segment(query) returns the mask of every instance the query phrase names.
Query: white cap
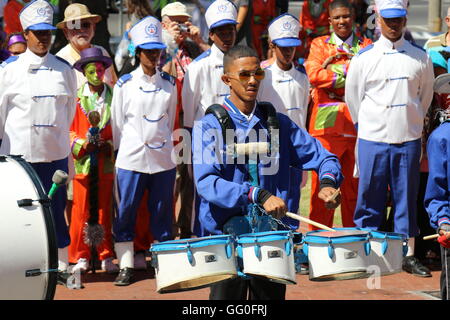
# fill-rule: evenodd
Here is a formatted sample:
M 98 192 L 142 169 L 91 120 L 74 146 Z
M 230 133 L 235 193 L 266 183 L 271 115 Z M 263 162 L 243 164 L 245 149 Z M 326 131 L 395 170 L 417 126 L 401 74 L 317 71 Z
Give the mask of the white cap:
M 53 20 L 53 8 L 47 1 L 43 0 L 34 0 L 26 5 L 19 14 L 20 20 L 23 30 L 31 29 L 29 30 L 56 30 L 56 27 L 52 26 Z
M 380 15 L 384 18 L 392 18 L 405 17 L 407 14 L 407 8 L 408 0 L 375 0 L 376 7 Z
M 161 11 L 161 17 L 166 16 L 185 16 L 190 18 L 192 16 L 188 14 L 187 9 L 185 5 L 179 2 L 172 2 L 163 7 Z
M 237 24 L 237 11 L 235 5 L 231 2 L 227 0 L 216 0 L 209 6 L 205 14 L 205 18 L 207 23 L 208 28 L 210 29 L 218 27 L 229 24 Z
M 162 37 L 161 26 L 160 22 L 156 18 L 151 16 L 147 16 L 138 22 L 130 29 L 129 34 L 136 48 L 147 49 L 165 49 L 166 45 L 162 41 Z
M 276 45 L 280 47 L 295 47 L 301 45 L 301 40 L 299 39 L 300 25 L 298 19 L 291 15 L 286 13 L 272 20 L 268 27 L 269 36 L 272 42 Z

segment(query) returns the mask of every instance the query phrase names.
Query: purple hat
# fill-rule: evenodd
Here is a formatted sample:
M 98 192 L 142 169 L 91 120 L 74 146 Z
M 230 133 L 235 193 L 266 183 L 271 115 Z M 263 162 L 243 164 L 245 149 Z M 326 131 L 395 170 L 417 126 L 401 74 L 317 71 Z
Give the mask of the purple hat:
M 16 43 L 27 43 L 23 36 L 20 34 L 12 34 L 9 38 L 7 45 L 7 49 L 8 48 L 12 45 Z
M 87 64 L 93 62 L 100 62 L 104 64 L 105 68 L 107 68 L 112 65 L 112 60 L 109 56 L 104 56 L 102 50 L 99 48 L 95 47 L 91 47 L 83 50 L 80 53 L 80 59 L 74 63 L 73 67 L 77 70 L 81 72 L 83 72 L 83 67 Z

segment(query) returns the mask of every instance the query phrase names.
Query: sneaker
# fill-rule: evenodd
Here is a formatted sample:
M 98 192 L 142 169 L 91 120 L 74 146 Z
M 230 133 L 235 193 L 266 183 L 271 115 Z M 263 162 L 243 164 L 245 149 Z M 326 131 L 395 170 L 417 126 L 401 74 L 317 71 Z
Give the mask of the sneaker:
M 106 259 L 101 261 L 101 268 L 102 270 L 107 272 L 108 273 L 115 273 L 119 272 L 120 269 L 119 268 L 116 264 L 113 263 L 113 258 L 108 258 Z
M 70 267 L 70 273 L 74 273 L 78 272 L 82 273 L 86 272 L 89 268 L 89 262 L 88 260 L 84 258 L 80 258 L 77 263 L 76 265 Z
M 134 256 L 134 270 L 146 270 L 147 268 L 147 264 L 144 252 L 137 252 Z

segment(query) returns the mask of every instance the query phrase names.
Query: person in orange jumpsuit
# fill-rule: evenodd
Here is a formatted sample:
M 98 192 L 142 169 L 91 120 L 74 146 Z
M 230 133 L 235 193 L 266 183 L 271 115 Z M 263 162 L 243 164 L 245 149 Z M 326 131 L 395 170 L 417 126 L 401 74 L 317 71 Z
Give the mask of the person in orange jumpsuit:
M 354 227 L 353 217 L 357 196 L 358 180 L 353 175 L 355 160 L 355 148 L 357 132 L 354 126 L 347 106 L 344 101 L 346 75 L 351 58 L 355 54 L 361 49 L 371 44 L 371 40 L 357 37 L 352 30 L 354 20 L 352 7 L 348 0 L 335 0 L 329 7 L 330 17 L 329 21 L 334 31 L 331 35 L 316 38 L 312 42 L 309 56 L 305 63 L 305 67 L 312 87 L 312 107 L 310 111 L 309 133 L 320 141 L 327 150 L 337 155 L 342 166 L 342 170 L 345 178 L 341 188 L 342 195 L 341 210 L 343 227 Z M 310 219 L 331 227 L 333 224 L 334 210 L 325 209 L 318 197 L 319 187 L 319 181 L 317 175 L 313 171 L 312 176 L 310 211 Z
M 7 4 L 5 5 L 4 10 L 4 31 L 8 34 L 19 32 L 23 32 L 22 26 L 19 18 L 19 14 L 26 4 L 32 0 L 9 0 Z
M 252 38 L 252 42 L 253 46 L 257 52 L 261 60 L 265 60 L 267 56 L 266 57 L 266 52 L 268 49 L 268 36 L 267 29 L 269 24 L 277 15 L 276 0 L 252 0 L 252 9 L 253 7 L 251 22 Z
M 114 158 L 112 140 L 112 129 L 109 123 L 111 113 L 110 109 L 112 98 L 112 89 L 103 82 L 105 71 L 112 63 L 111 58 L 104 56 L 101 50 L 93 47 L 80 51 L 81 58 L 74 64 L 74 68 L 85 75 L 88 81 L 79 88 L 78 98 L 75 116 L 71 128 L 71 143 L 75 169 L 75 175 L 73 181 L 73 202 L 70 229 L 71 244 L 69 246 L 69 262 L 77 264 L 72 267 L 72 272 L 83 272 L 89 270 L 89 260 L 92 258 L 90 248 L 85 242 L 86 238 L 85 226 L 92 214 L 90 210 L 90 176 L 93 159 L 89 156 L 94 153 L 97 159 L 98 169 L 98 194 L 97 198 L 98 208 L 98 224 L 103 227 L 104 235 L 103 240 L 97 247 L 97 253 L 103 270 L 110 273 L 119 271 L 119 267 L 112 262 L 114 255 L 112 239 L 112 196 L 114 176 Z M 94 142 L 86 137 L 92 125 L 88 117 L 94 110 L 100 114 L 99 131 L 99 142 Z
M 327 35 L 330 33 L 329 22 L 329 6 L 332 0 L 308 0 L 303 2 L 303 6 L 299 17 L 300 25 L 301 25 L 300 38 L 303 44 L 298 49 L 299 56 L 306 58 L 308 55 L 312 40 L 317 37 Z

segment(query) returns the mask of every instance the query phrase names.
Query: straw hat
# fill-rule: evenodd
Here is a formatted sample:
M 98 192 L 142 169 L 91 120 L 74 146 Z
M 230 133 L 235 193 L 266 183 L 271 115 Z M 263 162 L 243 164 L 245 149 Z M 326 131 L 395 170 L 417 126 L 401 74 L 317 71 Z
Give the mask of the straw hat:
M 77 3 L 72 3 L 74 4 L 71 4 L 65 9 L 64 14 L 64 20 L 60 22 L 56 25 L 57 28 L 62 29 L 65 27 L 67 22 L 74 22 L 78 20 L 91 19 L 96 23 L 97 23 L 102 19 L 100 15 L 90 13 L 89 10 L 86 5 Z

